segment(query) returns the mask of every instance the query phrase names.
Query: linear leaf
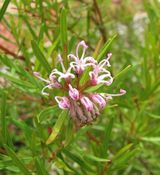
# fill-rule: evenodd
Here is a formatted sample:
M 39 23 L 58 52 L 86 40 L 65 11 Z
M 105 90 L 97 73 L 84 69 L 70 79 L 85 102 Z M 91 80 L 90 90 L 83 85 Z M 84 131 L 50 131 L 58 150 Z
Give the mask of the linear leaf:
M 60 31 L 61 39 L 63 46 L 67 43 L 67 26 L 66 11 L 64 7 L 61 11 L 60 20 Z
M 0 72 L 0 75 L 6 78 L 17 85 L 23 87 L 23 88 L 27 88 L 29 91 L 29 89 L 33 89 L 35 87 L 33 85 L 28 82 L 21 80 L 10 75 L 6 74 L 2 72 Z
M 0 22 L 2 20 L 3 16 L 5 13 L 10 2 L 10 0 L 5 0 L 2 7 L 0 11 Z
M 111 118 L 111 119 L 107 125 L 106 129 L 105 130 L 105 136 L 103 144 L 104 151 L 107 152 L 108 146 L 109 148 L 109 143 L 111 135 L 112 127 L 113 129 L 114 118 Z
M 68 50 L 67 45 L 68 44 L 67 37 L 67 15 L 66 10 L 64 7 L 61 11 L 60 18 L 60 33 L 62 45 L 63 53 L 63 59 L 65 67 L 67 67 L 68 63 L 67 58 L 67 54 Z
M 117 79 L 127 73 L 130 69 L 131 68 L 133 67 L 130 65 L 129 65 L 121 71 L 116 75 L 115 74 L 114 79 Z
M 110 162 L 110 160 L 102 158 L 97 157 L 92 155 L 86 155 L 85 154 L 84 159 L 87 159 L 98 162 Z
M 131 144 L 129 144 L 119 150 L 113 158 L 113 160 L 120 158 L 122 155 L 123 157 L 123 154 L 127 152 L 129 150 L 131 150 L 129 149 L 133 146 L 132 142 Z
M 147 114 L 151 117 L 156 119 L 160 119 L 160 115 L 155 114 L 147 112 L 145 113 Z
M 39 158 L 35 158 L 35 163 L 36 169 L 37 171 L 35 172 L 39 175 L 48 175 L 48 174 L 44 166 Z
M 55 165 L 59 168 L 71 173 L 73 173 L 73 169 L 72 171 L 65 163 L 62 159 L 58 158 L 57 158 L 55 162 Z
M 38 118 L 38 122 L 42 122 L 45 118 L 46 120 L 46 116 L 52 113 L 56 113 L 57 112 L 59 108 L 55 105 L 56 106 L 53 106 L 46 108 L 39 113 L 37 117 Z
M 66 156 L 72 160 L 80 165 L 83 170 L 85 169 L 86 170 L 90 172 L 94 172 L 93 171 L 89 165 L 84 161 L 82 157 L 75 153 L 70 152 L 66 149 L 64 149 L 63 152 Z
M 65 111 L 62 111 L 57 120 L 54 126 L 51 134 L 46 142 L 46 144 L 49 144 L 54 141 L 60 131 L 61 128 L 66 118 L 68 111 L 64 110 Z
M 112 42 L 116 37 L 118 35 L 115 35 L 111 38 L 107 40 L 109 41 L 106 42 L 98 55 L 97 59 L 98 61 L 103 58 L 101 57 L 105 57 L 103 56 L 105 55 L 108 48 Z
M 59 42 L 60 38 L 60 34 L 49 49 L 48 48 L 47 59 L 51 56 L 51 55 L 53 51 L 57 46 Z
M 37 41 L 32 40 L 32 45 L 33 51 L 36 57 L 39 61 L 43 68 L 49 73 L 51 72 L 51 68 L 44 55 L 40 49 L 37 43 L 35 42 Z
M 141 140 L 150 142 L 155 143 L 160 143 L 160 137 L 142 137 Z
M 1 123 L 1 131 L 3 142 L 5 143 L 7 138 L 7 134 L 6 121 L 6 96 L 4 92 L 2 95 L 1 110 L 1 114 L 0 112 L 1 116 L 0 115 Z
M 9 147 L 6 145 L 4 145 L 5 148 L 8 154 L 12 159 L 14 163 L 21 171 L 21 173 L 23 173 L 25 175 L 31 175 L 31 174 L 22 162 L 17 156 L 15 152 Z

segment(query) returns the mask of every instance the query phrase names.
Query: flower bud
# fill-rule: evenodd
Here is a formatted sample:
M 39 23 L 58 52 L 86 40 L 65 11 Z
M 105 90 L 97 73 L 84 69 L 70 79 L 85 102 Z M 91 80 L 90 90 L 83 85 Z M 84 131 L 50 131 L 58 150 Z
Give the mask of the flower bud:
M 84 96 L 83 95 L 80 99 L 80 100 L 82 104 L 87 110 L 88 111 L 90 111 L 90 113 L 93 109 L 93 104 L 89 98 Z
M 74 100 L 78 100 L 79 98 L 79 91 L 75 88 L 73 88 L 69 83 L 69 96 Z
M 70 103 L 68 98 L 66 97 L 64 97 L 56 96 L 55 99 L 58 104 L 58 106 L 62 109 L 66 109 L 70 108 Z
M 94 102 L 98 104 L 100 108 L 104 108 L 106 104 L 106 102 L 102 96 L 98 94 L 91 94 L 91 98 Z

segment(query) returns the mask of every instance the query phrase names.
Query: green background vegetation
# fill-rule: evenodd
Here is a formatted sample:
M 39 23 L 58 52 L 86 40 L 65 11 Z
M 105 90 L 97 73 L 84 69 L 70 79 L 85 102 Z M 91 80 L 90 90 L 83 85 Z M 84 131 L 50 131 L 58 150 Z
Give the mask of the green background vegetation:
M 0 106 L 1 110 L 0 115 L 0 175 L 9 175 L 20 174 L 29 175 L 33 174 L 42 175 L 69 175 L 67 174 L 83 175 L 160 175 L 160 169 L 160 57 L 159 53 L 160 49 L 160 2 L 156 0 L 72 0 L 69 1 L 65 0 L 37 0 L 33 1 L 29 0 L 11 0 L 13 1 L 6 0 L 1 2 L 0 20 L 0 24 L 5 26 L 5 30 L 9 31 L 11 37 L 7 37 L 3 32 L 0 32 L 0 38 L 5 41 L 0 43 Z M 117 92 L 121 88 L 126 90 L 127 94 L 122 97 L 118 97 L 108 103 L 106 107 L 93 125 L 86 126 L 76 131 L 74 128 L 67 111 L 62 111 L 56 107 L 53 97 L 60 93 L 56 90 L 51 92 L 51 97 L 44 97 L 39 93 L 44 85 L 33 76 L 33 71 L 39 71 L 45 78 L 55 66 L 57 53 L 62 53 L 66 65 L 66 54 L 75 51 L 76 44 L 81 40 L 85 40 L 89 46 L 87 53 L 97 58 L 101 58 L 108 52 L 112 52 L 111 67 L 112 74 L 116 79 L 110 87 L 101 87 L 96 89 L 97 92 Z M 46 143 L 53 126 L 53 131 L 50 144 Z M 9 47 L 6 43 L 10 43 Z

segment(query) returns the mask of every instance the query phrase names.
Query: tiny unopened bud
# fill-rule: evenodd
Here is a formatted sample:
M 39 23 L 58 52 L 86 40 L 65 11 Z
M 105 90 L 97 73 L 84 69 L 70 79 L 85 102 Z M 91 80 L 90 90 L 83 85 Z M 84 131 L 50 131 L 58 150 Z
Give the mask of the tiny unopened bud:
M 36 77 L 40 77 L 41 76 L 39 72 L 33 72 L 33 75 Z
M 82 96 L 80 99 L 80 100 L 82 104 L 87 110 L 88 111 L 90 111 L 90 113 L 93 109 L 93 104 L 89 98 L 85 96 Z
M 58 106 L 62 109 L 66 109 L 70 108 L 70 103 L 68 98 L 66 97 L 62 97 L 56 96 L 55 99 L 58 104 Z
M 106 102 L 102 96 L 98 94 L 91 94 L 91 98 L 94 102 L 98 104 L 100 108 L 104 108 L 106 104 Z

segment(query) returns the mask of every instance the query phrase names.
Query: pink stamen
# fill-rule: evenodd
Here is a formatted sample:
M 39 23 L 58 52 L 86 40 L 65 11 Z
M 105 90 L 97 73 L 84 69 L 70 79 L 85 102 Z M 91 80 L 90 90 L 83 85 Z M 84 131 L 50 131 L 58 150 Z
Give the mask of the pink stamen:
M 63 72 L 66 72 L 66 70 L 63 63 L 63 60 L 60 54 L 58 54 L 58 58 L 57 58 L 61 65 Z
M 85 43 L 86 42 L 82 41 L 78 43 L 76 50 L 76 55 L 79 59 L 79 49 L 81 45 L 83 47 L 83 51 L 81 57 L 82 59 L 84 57 L 85 53 L 85 52 L 88 47 Z
M 126 92 L 126 91 L 122 89 L 120 89 L 120 93 L 116 94 L 106 94 L 109 96 L 121 96 L 127 93 Z
M 33 75 L 38 78 L 38 79 L 47 83 L 51 82 L 50 81 L 43 78 L 42 78 L 40 73 L 38 72 L 33 72 Z

